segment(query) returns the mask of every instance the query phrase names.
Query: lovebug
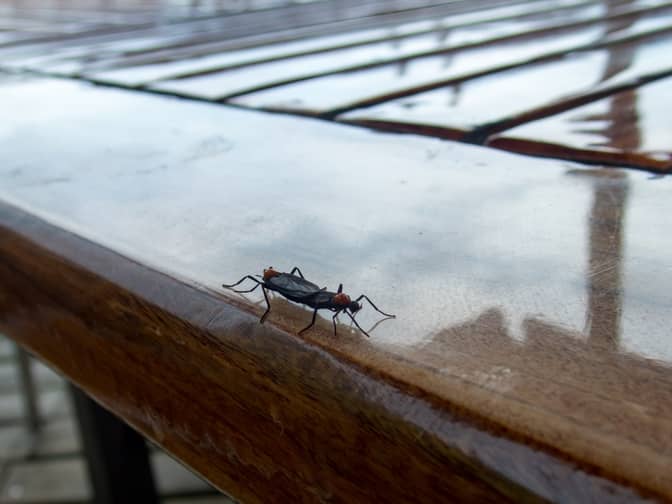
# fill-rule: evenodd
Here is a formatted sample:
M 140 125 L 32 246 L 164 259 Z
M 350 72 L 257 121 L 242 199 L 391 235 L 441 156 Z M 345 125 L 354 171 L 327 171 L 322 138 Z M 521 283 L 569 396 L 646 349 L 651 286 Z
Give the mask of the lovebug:
M 377 311 L 387 317 L 395 319 L 395 315 L 388 314 L 380 310 L 367 296 L 363 294 L 353 301 L 347 294 L 343 293 L 343 287 L 341 283 L 336 292 L 327 291 L 326 287 L 320 288 L 315 284 L 305 279 L 302 273 L 298 267 L 294 267 L 290 273 L 279 272 L 270 267 L 263 271 L 263 276 L 246 275 L 237 282 L 230 285 L 222 284 L 224 288 L 230 289 L 237 293 L 249 293 L 261 286 L 267 306 L 266 310 L 260 320 L 260 324 L 264 322 L 271 309 L 267 289 L 276 292 L 291 301 L 308 306 L 314 309 L 311 323 L 298 332 L 301 334 L 311 328 L 315 323 L 318 310 L 325 309 L 335 312 L 332 318 L 335 336 L 337 331 L 336 320 L 340 313 L 345 313 L 362 333 L 368 337 L 369 335 L 357 322 L 354 316 L 362 307 L 360 301 L 364 299 Z M 243 290 L 233 289 L 248 279 L 256 283 L 251 289 Z

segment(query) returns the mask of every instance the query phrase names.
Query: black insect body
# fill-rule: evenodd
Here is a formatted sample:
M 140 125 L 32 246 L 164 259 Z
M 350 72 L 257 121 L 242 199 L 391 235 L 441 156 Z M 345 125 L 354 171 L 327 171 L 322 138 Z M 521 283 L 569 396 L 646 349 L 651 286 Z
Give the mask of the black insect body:
M 342 283 L 336 292 L 327 291 L 326 287 L 320 288 L 315 284 L 305 279 L 298 267 L 293 268 L 290 273 L 279 272 L 270 267 L 264 270 L 263 276 L 259 276 L 260 280 L 251 275 L 247 275 L 234 284 L 222 286 L 238 293 L 249 293 L 261 286 L 267 306 L 266 310 L 260 319 L 260 323 L 264 322 L 270 311 L 270 304 L 266 290 L 274 291 L 291 301 L 309 306 L 314 309 L 311 323 L 300 331 L 299 335 L 311 328 L 315 323 L 318 310 L 325 309 L 335 312 L 332 318 L 335 335 L 336 333 L 336 320 L 339 314 L 344 313 L 349 317 L 360 331 L 368 337 L 369 335 L 357 322 L 354 316 L 362 307 L 360 300 L 365 299 L 377 311 L 387 317 L 394 318 L 395 316 L 383 312 L 365 295 L 361 295 L 353 302 L 350 297 L 342 292 Z M 235 287 L 247 279 L 254 281 L 257 285 L 247 290 L 236 290 Z

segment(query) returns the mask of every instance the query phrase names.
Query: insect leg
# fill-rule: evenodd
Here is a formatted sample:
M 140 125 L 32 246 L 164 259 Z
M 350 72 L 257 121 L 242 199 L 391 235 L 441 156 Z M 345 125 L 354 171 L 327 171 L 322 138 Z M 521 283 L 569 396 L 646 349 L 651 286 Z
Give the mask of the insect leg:
M 230 289 L 234 290 L 233 289 L 233 287 L 235 287 L 240 284 L 247 279 L 251 279 L 252 280 L 258 284 L 262 283 L 251 275 L 246 275 L 237 282 L 233 284 L 229 285 L 225 284 L 222 284 L 222 287 Z
M 349 311 L 345 310 L 344 309 L 345 312 L 351 319 L 356 326 L 365 336 L 370 337 L 370 335 L 358 324 L 356 320 Z
M 246 290 L 241 290 L 231 289 L 232 291 L 240 294 L 245 293 L 249 293 L 254 291 L 263 283 L 259 283 L 250 289 Z
M 298 273 L 298 277 L 299 275 L 302 279 L 306 279 L 305 278 L 301 271 L 298 267 L 294 267 L 290 272 L 290 275 L 292 275 L 296 272 Z
M 395 318 L 396 318 L 396 316 L 391 314 L 386 313 L 379 309 L 367 296 L 362 294 L 354 301 L 358 302 L 362 299 L 366 299 L 373 308 L 380 313 L 388 317 Z
M 260 320 L 260 324 L 261 322 L 263 324 L 266 318 L 269 313 L 271 308 L 269 299 L 267 293 L 266 289 L 262 284 L 262 290 L 267 306 L 267 308 Z
M 340 312 L 341 311 L 336 311 L 332 318 L 332 320 L 334 331 L 334 336 L 338 335 L 337 334 L 337 329 L 336 320 Z
M 298 332 L 299 335 L 311 328 L 315 323 L 318 309 L 315 309 L 313 313 L 312 319 L 310 324 Z
M 339 286 L 337 290 L 337 293 L 342 293 L 343 289 L 343 284 L 341 284 L 343 283 L 339 284 Z

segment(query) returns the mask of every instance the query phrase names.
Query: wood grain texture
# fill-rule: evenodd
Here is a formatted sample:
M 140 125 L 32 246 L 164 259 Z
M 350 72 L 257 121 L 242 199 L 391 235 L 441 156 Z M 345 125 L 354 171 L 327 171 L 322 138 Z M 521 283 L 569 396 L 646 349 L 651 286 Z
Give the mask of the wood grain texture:
M 3 83 L 0 106 L 13 120 L 0 127 L 2 197 L 30 215 L 7 206 L 1 214 L 2 322 L 4 329 L 84 387 L 97 398 L 211 480 L 245 500 L 277 497 L 352 499 L 454 496 L 454 500 L 542 498 L 553 501 L 626 501 L 648 496 L 671 499 L 669 470 L 672 453 L 672 389 L 669 294 L 669 180 L 618 170 L 596 169 L 419 137 L 386 135 L 324 122 L 263 114 L 48 79 Z M 272 264 L 286 270 L 298 264 L 309 279 L 332 288 L 344 281 L 348 293 L 365 293 L 398 318 L 370 330 L 376 315 L 365 309 L 358 319 L 372 335 L 368 340 L 344 323 L 334 338 L 329 320 L 319 317 L 315 329 L 296 337 L 311 315 L 295 305 L 274 298 L 267 327 L 258 325 L 262 296 L 239 297 L 217 287 Z M 35 108 L 47 96 L 59 96 L 49 107 Z
M 349 366 L 283 332 L 258 325 L 255 318 L 225 304 L 214 296 L 194 289 L 46 225 L 3 204 L 0 252 L 0 324 L 2 329 L 117 414 L 221 488 L 246 502 L 325 501 L 329 502 L 380 501 L 429 502 L 449 496 L 456 501 L 503 502 L 536 502 L 540 499 L 467 456 L 458 446 L 479 434 L 446 413 L 430 413 L 431 405 Z M 100 267 L 104 274 L 130 286 L 134 293 L 49 251 L 7 227 L 8 223 L 61 249 L 67 248 Z M 450 444 L 415 424 L 411 417 L 427 414 L 455 425 L 458 436 Z M 397 404 L 393 411 L 385 407 L 391 400 Z

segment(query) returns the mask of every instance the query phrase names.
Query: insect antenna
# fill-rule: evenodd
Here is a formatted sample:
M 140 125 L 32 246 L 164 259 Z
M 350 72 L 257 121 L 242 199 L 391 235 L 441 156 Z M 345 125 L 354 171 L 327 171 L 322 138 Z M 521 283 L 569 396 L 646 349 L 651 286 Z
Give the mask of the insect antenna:
M 244 290 L 231 289 L 233 292 L 241 294 L 245 293 L 249 293 L 254 291 L 262 284 L 256 284 L 255 286 L 250 289 Z
M 237 282 L 233 284 L 227 285 L 229 284 L 222 284 L 222 287 L 230 289 L 232 289 L 247 279 L 251 279 L 252 280 L 258 284 L 262 283 L 260 282 L 252 276 L 250 275 L 246 275 Z
M 392 318 L 396 318 L 396 316 L 395 315 L 386 313 L 379 309 L 366 295 L 362 294 L 354 302 L 358 302 L 362 299 L 366 299 L 373 308 L 380 313 L 388 317 Z

